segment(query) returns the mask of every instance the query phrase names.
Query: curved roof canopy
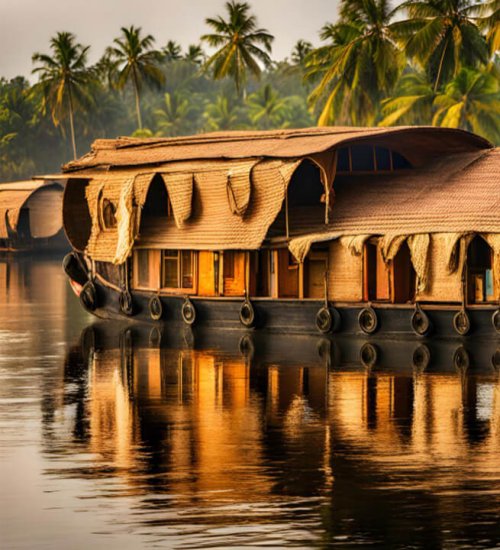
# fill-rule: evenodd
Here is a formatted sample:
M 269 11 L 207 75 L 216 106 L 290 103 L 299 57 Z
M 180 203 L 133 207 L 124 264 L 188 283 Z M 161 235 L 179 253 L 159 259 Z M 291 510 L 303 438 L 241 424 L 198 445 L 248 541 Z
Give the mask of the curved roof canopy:
M 429 159 L 440 155 L 479 150 L 492 147 L 488 141 L 476 135 L 460 130 L 445 128 L 409 126 L 411 127 L 371 128 L 345 127 L 320 127 L 290 130 L 264 131 L 236 131 L 220 132 L 173 138 L 132 138 L 128 137 L 96 140 L 88 154 L 63 166 L 65 172 L 97 168 L 141 166 L 179 161 L 208 159 L 275 158 L 297 158 L 324 152 L 338 146 L 368 141 L 389 147 L 393 147 L 408 158 L 413 165 L 417 166 Z

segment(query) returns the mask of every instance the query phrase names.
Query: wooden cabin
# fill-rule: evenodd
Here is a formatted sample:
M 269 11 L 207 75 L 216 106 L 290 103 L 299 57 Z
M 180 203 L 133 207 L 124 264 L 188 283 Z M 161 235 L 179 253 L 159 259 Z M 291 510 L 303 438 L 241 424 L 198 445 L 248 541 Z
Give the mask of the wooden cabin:
M 62 210 L 63 188 L 60 183 L 43 179 L 33 179 L 35 180 L 22 181 L 0 184 L 0 252 L 45 251 L 67 249 L 68 244 L 65 238 L 62 223 Z
M 224 326 L 257 325 L 282 329 L 307 330 L 316 323 L 322 332 L 339 330 L 371 332 L 371 322 L 392 332 L 410 331 L 423 320 L 427 334 L 429 310 L 447 311 L 442 322 L 468 333 L 471 328 L 470 308 L 484 310 L 481 330 L 498 333 L 500 320 L 500 188 L 498 184 L 500 152 L 484 139 L 464 131 L 427 127 L 365 128 L 337 127 L 259 132 L 228 132 L 176 138 L 97 140 L 89 154 L 64 166 L 63 178 L 67 179 L 63 210 L 65 231 L 92 285 L 86 298 L 88 307 L 104 317 L 116 310 L 135 318 L 177 318 L 187 308 L 199 322 L 219 322 Z M 110 297 L 97 304 L 96 284 Z M 328 322 L 321 324 L 320 309 Z

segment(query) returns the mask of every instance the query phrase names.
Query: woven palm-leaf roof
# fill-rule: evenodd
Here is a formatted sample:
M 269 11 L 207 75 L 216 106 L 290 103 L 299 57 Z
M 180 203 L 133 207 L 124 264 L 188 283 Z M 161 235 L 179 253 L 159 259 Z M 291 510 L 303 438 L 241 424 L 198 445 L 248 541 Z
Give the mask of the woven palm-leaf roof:
M 0 238 L 4 239 L 9 238 L 9 232 L 15 232 L 17 227 L 21 209 L 33 194 L 43 187 L 53 187 L 53 185 L 43 180 L 24 180 L 0 184 Z M 59 184 L 55 184 L 59 187 Z
M 147 165 L 170 162 L 201 159 L 236 159 L 253 157 L 270 158 L 287 158 L 302 157 L 319 153 L 341 145 L 360 141 L 375 140 L 380 144 L 394 147 L 416 165 L 429 157 L 463 151 L 471 151 L 491 147 L 490 143 L 479 136 L 460 130 L 430 127 L 395 127 L 387 128 L 373 127 L 369 128 L 347 127 L 316 127 L 302 129 L 266 131 L 236 131 L 220 132 L 173 138 L 137 138 L 123 137 L 115 139 L 99 139 L 94 142 L 90 152 L 86 155 L 65 165 L 62 169 L 67 172 L 103 167 L 119 167 Z

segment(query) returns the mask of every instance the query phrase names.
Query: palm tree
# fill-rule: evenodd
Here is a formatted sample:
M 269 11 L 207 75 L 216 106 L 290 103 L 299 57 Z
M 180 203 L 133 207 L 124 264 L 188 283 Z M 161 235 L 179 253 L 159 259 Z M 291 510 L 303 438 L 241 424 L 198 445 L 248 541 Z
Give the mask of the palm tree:
M 446 127 L 461 128 L 472 131 L 489 139 L 495 143 L 500 143 L 500 86 L 498 80 L 488 72 L 475 70 L 467 68 L 462 68 L 457 75 L 445 88 L 444 92 L 436 97 L 434 105 L 437 110 L 434 116 L 433 124 Z
M 169 40 L 164 48 L 163 47 L 161 52 L 163 56 L 166 61 L 174 61 L 182 58 L 181 51 L 181 47 L 176 41 Z
M 396 30 L 405 44 L 406 53 L 410 58 L 414 58 L 424 67 L 428 68 L 434 84 L 434 90 L 438 90 L 441 83 L 456 75 L 462 66 L 475 66 L 479 63 L 488 63 L 488 49 L 486 41 L 478 26 L 476 15 L 480 10 L 479 4 L 472 4 L 470 0 L 408 0 L 399 6 L 395 11 L 406 11 L 410 18 L 394 24 Z
M 158 133 L 165 136 L 174 136 L 181 135 L 189 131 L 189 124 L 191 115 L 196 111 L 190 103 L 186 96 L 185 98 L 178 92 L 171 93 L 165 93 L 164 98 L 164 105 L 161 109 L 157 109 L 154 113 L 157 121 Z
M 114 45 L 108 49 L 108 54 L 115 64 L 115 69 L 118 73 L 117 87 L 122 90 L 130 80 L 134 89 L 138 129 L 142 129 L 142 121 L 140 105 L 140 93 L 144 83 L 158 86 L 164 82 L 164 76 L 158 65 L 162 56 L 159 52 L 153 49 L 155 38 L 151 35 L 141 36 L 141 28 L 132 26 L 129 28 L 121 27 L 122 37 L 114 39 Z
M 194 45 L 192 44 L 188 46 L 188 49 L 184 57 L 188 61 L 196 65 L 202 65 L 206 57 L 204 51 L 200 45 Z
M 77 158 L 74 122 L 74 113 L 76 108 L 81 107 L 87 108 L 91 103 L 91 87 L 95 80 L 92 72 L 86 67 L 87 57 L 89 46 L 84 46 L 76 42 L 76 37 L 72 33 L 60 32 L 50 40 L 51 55 L 36 53 L 32 56 L 32 62 L 40 64 L 31 72 L 39 74 L 39 81 L 34 91 L 41 91 L 43 95 L 43 111 L 49 106 L 54 124 L 57 127 L 67 114 L 69 116 L 71 140 L 74 158 Z
M 248 14 L 250 7 L 247 3 L 241 3 L 231 0 L 225 4 L 229 18 L 225 20 L 221 17 L 206 19 L 206 24 L 213 29 L 215 33 L 202 35 L 202 40 L 206 41 L 210 46 L 219 49 L 206 61 L 205 68 L 213 68 L 213 78 L 217 80 L 230 76 L 234 81 L 237 91 L 245 93 L 246 73 L 247 69 L 258 78 L 262 72 L 258 62 L 262 62 L 265 66 L 269 66 L 271 62 L 270 56 L 272 43 L 275 38 L 265 29 L 257 28 L 256 16 Z
M 288 107 L 286 98 L 280 98 L 278 93 L 268 84 L 249 96 L 247 102 L 249 107 L 248 112 L 251 121 L 258 129 L 269 129 L 282 127 L 285 123 L 288 112 Z
M 482 16 L 478 21 L 479 27 L 487 32 L 486 38 L 490 48 L 490 53 L 493 57 L 500 48 L 500 0 L 488 0 L 482 6 L 480 12 Z
M 393 88 L 404 66 L 404 58 L 398 46 L 391 19 L 392 14 L 387 0 L 343 0 L 338 23 L 324 25 L 320 38 L 330 43 L 313 50 L 308 56 L 306 62 L 306 79 L 318 83 L 310 96 L 311 105 L 322 107 L 317 124 L 324 125 L 343 118 L 345 122 L 359 124 L 372 124 L 375 118 L 377 106 L 381 98 Z
M 312 44 L 308 41 L 301 39 L 296 42 L 296 43 L 291 53 L 291 60 L 293 64 L 303 66 L 308 54 L 311 52 L 313 48 Z
M 418 72 L 411 70 L 401 77 L 394 91 L 393 96 L 381 101 L 381 111 L 384 118 L 379 122 L 379 126 L 391 126 L 397 124 L 431 124 L 433 113 L 432 108 L 436 93 L 426 73 L 422 71 Z
M 213 102 L 208 103 L 205 109 L 204 115 L 207 130 L 212 131 L 229 130 L 241 127 L 241 111 L 239 107 L 232 97 L 221 93 Z

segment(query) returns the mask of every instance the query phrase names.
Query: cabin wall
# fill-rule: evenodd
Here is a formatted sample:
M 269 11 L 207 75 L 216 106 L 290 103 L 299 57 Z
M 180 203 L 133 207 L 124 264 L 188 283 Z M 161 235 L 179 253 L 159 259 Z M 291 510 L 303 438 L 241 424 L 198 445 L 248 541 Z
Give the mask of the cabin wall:
M 330 300 L 336 301 L 355 302 L 362 301 L 363 297 L 363 257 L 354 255 L 338 241 L 332 241 L 329 246 L 329 258 L 328 263 L 329 267 L 328 278 L 328 296 Z
M 54 188 L 44 188 L 42 187 L 29 198 L 25 205 L 29 210 L 29 221 L 31 236 L 35 238 L 46 238 L 54 235 L 62 228 L 62 203 L 63 191 L 60 187 Z
M 445 240 L 443 236 L 439 234 L 432 234 L 430 242 L 429 260 L 428 286 L 425 292 L 421 292 L 418 296 L 418 301 L 441 302 L 460 302 L 462 299 L 462 292 L 461 273 L 458 271 L 450 275 L 447 270 L 448 258 L 446 253 Z

